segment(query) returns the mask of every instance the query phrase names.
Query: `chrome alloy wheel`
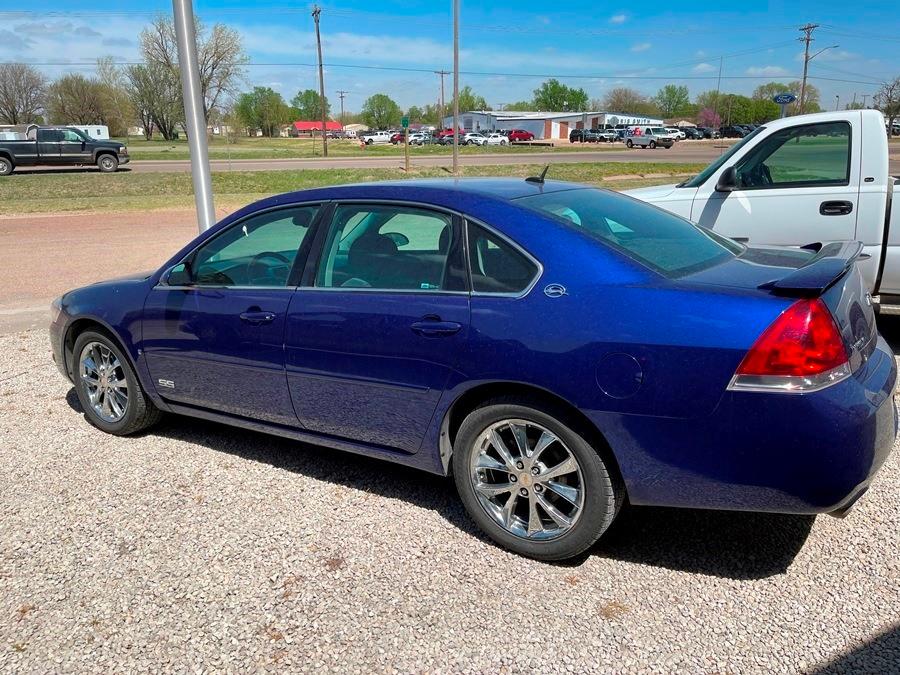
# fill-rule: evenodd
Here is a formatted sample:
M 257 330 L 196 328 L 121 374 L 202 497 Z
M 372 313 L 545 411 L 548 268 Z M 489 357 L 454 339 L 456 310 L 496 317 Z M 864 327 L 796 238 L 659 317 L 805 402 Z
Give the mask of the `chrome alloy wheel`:
M 113 423 L 120 421 L 126 413 L 128 404 L 128 393 L 125 373 L 117 356 L 105 345 L 99 342 L 89 342 L 83 349 L 80 356 L 80 375 L 93 410 L 104 422 Z
M 558 436 L 539 424 L 519 419 L 508 419 L 492 424 L 478 436 L 470 465 L 470 479 L 480 505 L 505 530 L 519 537 L 535 540 L 550 540 L 566 534 L 576 523 L 583 509 L 585 489 L 581 469 L 574 455 Z

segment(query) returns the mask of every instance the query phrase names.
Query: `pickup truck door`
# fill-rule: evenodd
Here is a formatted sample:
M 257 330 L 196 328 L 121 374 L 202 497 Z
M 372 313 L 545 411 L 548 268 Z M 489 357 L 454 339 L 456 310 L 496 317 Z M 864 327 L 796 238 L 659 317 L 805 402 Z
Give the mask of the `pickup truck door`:
M 83 137 L 71 129 L 62 130 L 63 137 L 60 143 L 60 161 L 67 163 L 92 163 L 92 151 Z
M 48 163 L 56 163 L 60 161 L 61 147 L 63 132 L 57 129 L 37 129 L 37 147 L 38 157 L 35 161 L 42 161 Z
M 847 119 L 800 124 L 775 131 L 761 139 L 733 163 L 727 163 L 705 181 L 699 188 L 692 207 L 691 219 L 724 235 L 755 245 L 802 245 L 807 243 L 854 239 L 856 234 L 860 177 L 860 117 L 850 115 Z M 731 192 L 716 191 L 717 181 L 731 165 L 736 169 L 737 184 Z

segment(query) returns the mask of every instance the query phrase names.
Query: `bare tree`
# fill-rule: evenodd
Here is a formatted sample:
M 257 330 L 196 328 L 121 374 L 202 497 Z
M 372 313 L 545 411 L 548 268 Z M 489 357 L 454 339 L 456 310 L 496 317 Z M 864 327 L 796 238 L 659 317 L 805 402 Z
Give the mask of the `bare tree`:
M 103 88 L 105 117 L 112 136 L 119 136 L 126 135 L 128 128 L 136 119 L 136 114 L 126 88 L 126 78 L 111 56 L 98 58 L 97 65 L 97 77 Z
M 645 96 L 636 90 L 626 87 L 618 87 L 610 90 L 603 96 L 603 109 L 612 112 L 640 114 L 658 114 L 658 110 L 654 104 Z
M 876 94 L 875 99 L 876 105 L 881 112 L 888 118 L 888 127 L 889 133 L 893 133 L 893 127 L 894 121 L 900 114 L 900 77 L 896 77 L 893 81 L 884 83 Z
M 36 122 L 39 114 L 43 110 L 47 89 L 46 80 L 42 73 L 32 66 L 25 64 L 12 63 L 0 65 L 0 122 L 8 124 L 28 124 Z
M 125 89 L 144 130 L 145 138 L 150 139 L 156 128 L 166 141 L 174 138 L 177 125 L 183 118 L 183 109 L 180 94 L 181 89 L 179 80 L 172 78 L 171 71 L 167 66 L 157 63 L 150 63 L 146 65 L 130 65 L 124 70 Z
M 237 93 L 237 88 L 244 76 L 244 66 L 248 60 L 238 32 L 222 24 L 215 24 L 209 32 L 200 21 L 196 19 L 195 28 L 199 65 L 201 90 L 203 95 L 205 116 L 209 117 L 210 110 L 222 104 L 229 96 Z M 177 44 L 173 22 L 169 17 L 159 16 L 140 35 L 141 51 L 146 63 L 164 65 L 175 78 L 179 78 Z

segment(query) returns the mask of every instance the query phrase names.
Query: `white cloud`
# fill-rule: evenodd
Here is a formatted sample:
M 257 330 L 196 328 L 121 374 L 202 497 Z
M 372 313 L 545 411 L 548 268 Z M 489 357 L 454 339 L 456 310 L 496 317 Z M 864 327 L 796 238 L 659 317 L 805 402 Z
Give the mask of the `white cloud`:
M 825 49 L 815 57 L 815 61 L 843 62 L 857 60 L 862 58 L 860 54 L 835 48 L 829 48 L 821 46 L 817 49 L 815 45 L 811 45 L 810 50 L 811 54 L 815 54 L 821 49 Z M 804 52 L 800 51 L 796 56 L 796 60 L 802 63 L 804 58 Z
M 776 77 L 789 75 L 788 71 L 784 68 L 777 66 L 767 65 L 769 66 L 757 67 L 750 67 L 745 71 L 747 75 L 753 76 Z
M 649 50 L 652 46 L 652 44 L 648 42 L 644 42 L 642 43 L 638 43 L 633 45 L 630 49 L 633 52 L 643 52 Z
M 692 69 L 693 74 L 705 74 L 715 72 L 717 71 L 717 67 L 705 62 L 696 65 Z
M 627 20 L 627 16 L 624 14 L 615 14 L 609 18 L 609 23 L 613 24 L 618 25 L 624 24 Z
M 706 52 L 703 50 L 697 50 L 694 55 L 698 58 L 703 58 L 706 56 Z

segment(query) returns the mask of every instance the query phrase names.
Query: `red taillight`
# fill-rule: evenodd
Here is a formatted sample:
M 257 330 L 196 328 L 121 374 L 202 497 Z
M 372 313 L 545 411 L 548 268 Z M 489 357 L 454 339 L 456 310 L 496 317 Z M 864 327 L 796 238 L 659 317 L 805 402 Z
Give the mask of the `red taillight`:
M 799 300 L 780 315 L 757 340 L 738 367 L 736 378 L 742 376 L 764 376 L 808 378 L 832 371 L 848 363 L 848 356 L 841 334 L 830 312 L 820 298 Z

